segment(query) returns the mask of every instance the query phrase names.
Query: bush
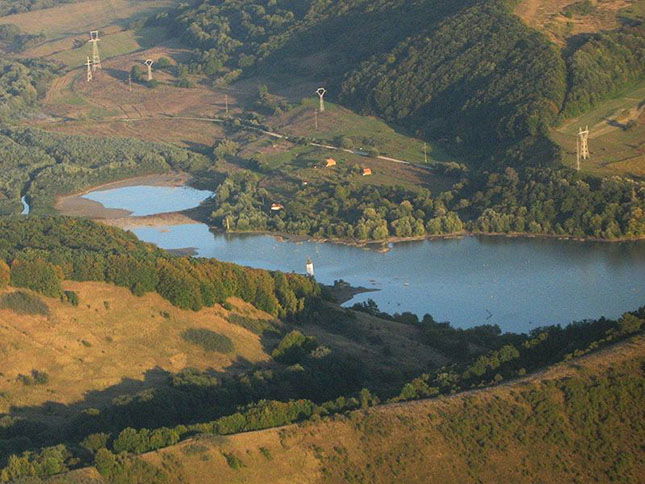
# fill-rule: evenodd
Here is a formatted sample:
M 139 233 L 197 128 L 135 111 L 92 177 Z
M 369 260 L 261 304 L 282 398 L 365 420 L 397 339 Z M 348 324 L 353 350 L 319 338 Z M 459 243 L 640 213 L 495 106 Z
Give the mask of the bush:
M 227 463 L 232 469 L 237 470 L 242 469 L 240 468 L 245 467 L 243 463 L 240 458 L 239 458 L 233 454 L 229 453 L 222 453 L 225 458 Z
M 36 385 L 43 385 L 49 382 L 49 376 L 46 372 L 37 370 L 32 370 L 30 375 L 26 375 L 20 374 L 17 377 L 19 381 L 25 385 L 29 386 Z
M 182 337 L 184 340 L 202 347 L 205 351 L 223 353 L 230 353 L 234 351 L 234 345 L 230 338 L 207 329 L 203 328 L 192 328 L 182 332 Z
M 79 304 L 79 300 L 78 295 L 76 292 L 72 291 L 64 291 L 64 293 L 62 297 L 62 301 L 70 303 L 73 306 L 77 307 Z
M 0 309 L 8 309 L 18 314 L 31 315 L 40 315 L 45 316 L 49 315 L 49 308 L 41 299 L 34 295 L 21 291 L 16 291 L 16 292 L 5 294 L 0 297 Z
M 317 347 L 317 344 L 315 338 L 305 336 L 299 331 L 295 330 L 285 336 L 280 342 L 276 348 L 272 353 L 272 357 L 277 361 L 290 365 L 300 362 L 301 360 Z
M 91 434 L 81 441 L 80 445 L 91 452 L 95 453 L 101 449 L 107 448 L 107 444 L 111 434 L 105 433 L 94 433 L 96 434 Z

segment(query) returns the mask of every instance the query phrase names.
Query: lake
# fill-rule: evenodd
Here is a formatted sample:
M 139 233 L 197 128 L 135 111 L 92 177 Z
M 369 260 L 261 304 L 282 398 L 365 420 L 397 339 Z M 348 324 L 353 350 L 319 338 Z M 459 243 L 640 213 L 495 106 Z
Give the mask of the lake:
M 118 208 L 130 211 L 132 216 L 144 216 L 186 210 L 197 206 L 212 195 L 211 191 L 198 190 L 188 186 L 155 186 L 142 185 L 138 186 L 127 186 L 113 189 L 92 191 L 81 197 L 101 203 L 105 208 Z
M 420 315 L 430 312 L 437 321 L 449 321 L 460 328 L 484 323 L 497 324 L 505 331 L 525 332 L 541 325 L 562 323 L 603 316 L 616 317 L 645 303 L 645 242 L 615 244 L 531 238 L 474 237 L 402 243 L 383 253 L 349 246 L 316 242 L 281 242 L 269 235 L 213 235 L 204 223 L 171 226 L 136 228 L 133 232 L 141 239 L 167 249 L 194 248 L 198 256 L 209 257 L 258 268 L 304 273 L 307 258 L 314 260 L 317 281 L 329 284 L 341 278 L 353 285 L 379 290 L 356 296 L 349 304 L 373 298 L 382 310 L 389 312 L 410 311 Z M 102 203 L 109 208 L 120 208 L 143 214 L 150 214 L 153 208 L 164 207 L 164 211 L 171 211 L 204 197 L 204 193 L 188 187 L 180 191 L 169 191 L 163 187 L 128 187 L 113 190 L 109 198 L 101 194 Z M 95 192 L 88 195 L 96 200 Z

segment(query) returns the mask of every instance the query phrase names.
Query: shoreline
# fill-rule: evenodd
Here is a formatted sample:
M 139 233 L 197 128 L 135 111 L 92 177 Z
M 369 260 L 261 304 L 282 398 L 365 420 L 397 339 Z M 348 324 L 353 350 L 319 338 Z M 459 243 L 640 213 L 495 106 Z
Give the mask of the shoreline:
M 92 220 L 104 222 L 109 221 L 115 221 L 113 225 L 123 228 L 124 221 L 130 219 L 142 219 L 142 226 L 150 221 L 143 220 L 165 214 L 157 214 L 149 216 L 132 217 L 130 211 L 123 209 L 116 209 L 108 208 L 95 201 L 83 198 L 85 194 L 96 191 L 106 191 L 119 188 L 142 185 L 147 186 L 165 186 L 172 187 L 188 185 L 192 178 L 189 174 L 182 172 L 170 172 L 172 173 L 152 174 L 127 178 L 88 187 L 79 191 L 55 196 L 53 207 L 60 214 L 66 216 L 84 217 Z M 167 214 L 179 214 L 182 212 L 168 212 Z
M 367 241 L 347 239 L 321 238 L 311 236 L 267 231 L 225 231 L 217 229 L 216 233 L 224 235 L 265 235 L 272 236 L 277 240 L 283 242 L 287 241 L 296 243 L 304 242 L 328 243 L 372 250 L 379 252 L 387 252 L 392 249 L 391 245 L 415 242 L 457 239 L 469 237 L 483 237 L 517 239 L 541 239 L 564 240 L 582 243 L 604 243 L 608 244 L 617 243 L 640 242 L 645 241 L 645 236 L 634 238 L 606 239 L 598 238 L 578 238 L 573 236 L 545 234 L 516 233 L 475 232 L 465 231 L 448 234 L 407 237 L 391 237 L 387 239 L 378 241 Z
M 107 208 L 98 202 L 83 198 L 83 195 L 93 191 L 104 191 L 124 187 L 141 185 L 152 186 L 188 186 L 192 178 L 187 172 L 172 172 L 163 174 L 153 174 L 127 178 L 93 186 L 77 192 L 55 196 L 54 208 L 62 215 L 82 217 L 126 230 L 142 227 L 160 227 L 203 223 L 216 233 L 226 235 L 269 235 L 280 241 L 329 243 L 384 252 L 391 250 L 392 245 L 401 243 L 456 239 L 467 237 L 491 237 L 565 240 L 586 243 L 615 243 L 638 242 L 645 240 L 645 235 L 641 237 L 609 239 L 590 237 L 577 237 L 569 235 L 541 234 L 518 232 L 503 233 L 462 231 L 449 234 L 428 235 L 409 237 L 392 237 L 382 240 L 364 240 L 331 238 L 267 231 L 225 231 L 221 229 L 215 229 L 200 217 L 192 218 L 187 213 L 195 210 L 195 208 L 174 212 L 169 212 L 143 216 L 132 216 L 129 210 Z

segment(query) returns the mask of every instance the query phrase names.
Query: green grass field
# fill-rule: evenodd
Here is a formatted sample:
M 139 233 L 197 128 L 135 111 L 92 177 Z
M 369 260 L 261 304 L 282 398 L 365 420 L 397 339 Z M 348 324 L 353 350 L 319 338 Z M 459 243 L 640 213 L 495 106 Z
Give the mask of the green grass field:
M 424 163 L 424 141 L 398 132 L 383 121 L 375 117 L 360 115 L 338 105 L 329 102 L 325 103 L 325 112 L 318 115 L 318 129 L 315 128 L 315 112 L 318 106 L 318 101 L 312 98 L 305 99 L 302 103 L 283 115 L 272 121 L 272 125 L 281 132 L 291 135 L 300 136 L 308 136 L 332 143 L 339 135 L 354 139 L 354 149 L 369 148 L 371 143 L 382 155 L 417 163 Z M 438 147 L 427 144 L 428 161 L 447 161 L 452 159 Z
M 151 27 L 142 29 L 137 31 L 129 30 L 123 31 L 110 35 L 104 36 L 100 43 L 100 48 L 101 56 L 103 60 L 123 55 L 129 54 L 156 44 L 163 40 L 166 36 L 164 29 Z M 76 68 L 84 65 L 87 57 L 90 53 L 90 48 L 88 44 L 81 47 L 62 51 L 47 57 L 48 59 L 64 65 L 70 68 Z
M 552 131 L 552 138 L 564 148 L 564 164 L 575 167 L 576 159 L 576 134 L 579 127 L 589 127 L 590 131 L 589 145 L 592 157 L 581 165 L 584 172 L 599 175 L 626 175 L 638 177 L 645 177 L 645 80 L 637 85 L 620 93 L 577 118 L 569 119 Z

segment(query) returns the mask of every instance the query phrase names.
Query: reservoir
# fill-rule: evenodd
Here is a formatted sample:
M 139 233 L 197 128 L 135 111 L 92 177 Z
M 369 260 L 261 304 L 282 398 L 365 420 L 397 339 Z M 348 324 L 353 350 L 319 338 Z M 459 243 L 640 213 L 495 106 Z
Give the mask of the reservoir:
M 498 324 L 504 331 L 525 332 L 543 325 L 560 324 L 603 316 L 614 318 L 645 303 L 645 242 L 611 243 L 587 242 L 532 238 L 475 237 L 401 243 L 384 253 L 349 246 L 309 241 L 305 242 L 281 241 L 271 235 L 213 235 L 206 225 L 197 223 L 171 226 L 138 227 L 132 231 L 141 239 L 167 249 L 194 248 L 197 255 L 264 269 L 303 273 L 308 257 L 314 261 L 317 281 L 329 284 L 340 278 L 353 285 L 379 290 L 355 296 L 347 305 L 374 299 L 381 309 L 390 313 L 408 311 L 421 315 L 429 312 L 437 321 L 450 321 L 454 326 L 466 328 L 479 324 Z M 136 214 L 147 214 L 191 208 L 205 199 L 210 193 L 184 187 L 179 191 L 174 187 L 124 187 L 85 195 L 111 208 L 127 209 Z

